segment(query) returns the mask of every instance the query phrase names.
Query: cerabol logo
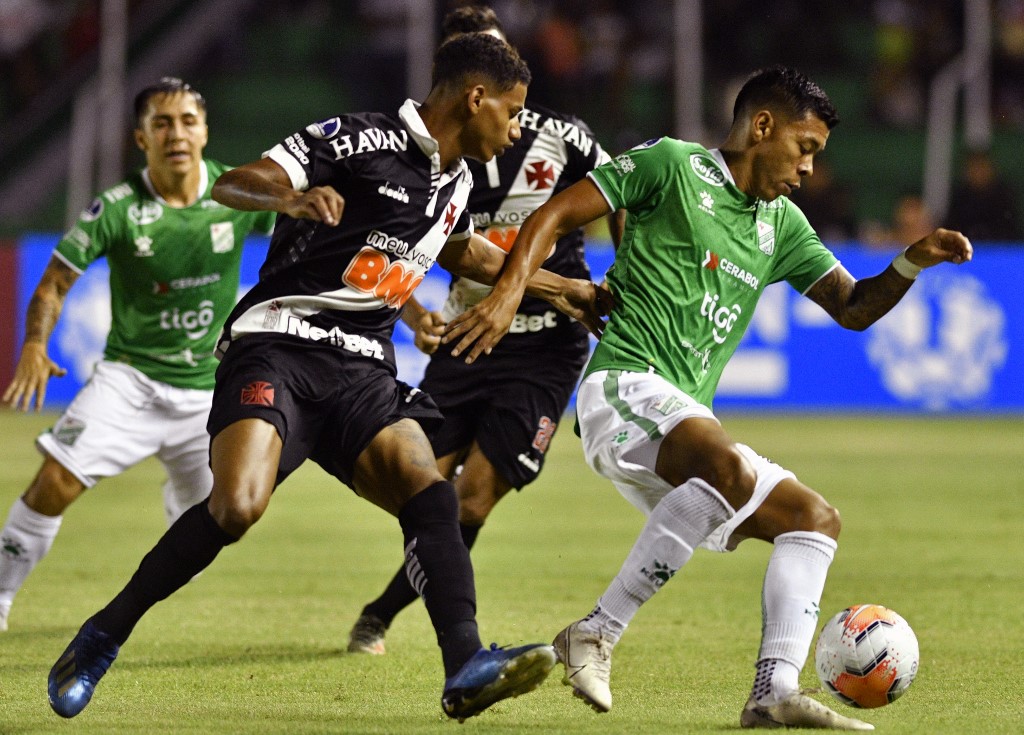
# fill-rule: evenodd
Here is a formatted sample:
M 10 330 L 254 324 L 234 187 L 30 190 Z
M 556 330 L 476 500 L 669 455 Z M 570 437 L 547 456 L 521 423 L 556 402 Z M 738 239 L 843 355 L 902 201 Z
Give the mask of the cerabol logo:
M 724 186 L 726 179 L 724 174 L 712 158 L 704 154 L 699 153 L 695 153 L 690 155 L 690 163 L 693 170 L 700 179 L 709 184 L 718 187 Z
M 713 337 L 716 343 L 721 344 L 725 342 L 735 323 L 742 312 L 742 308 L 735 304 L 730 307 L 719 305 L 720 296 L 711 294 L 706 292 L 700 308 L 701 315 L 714 325 L 712 332 Z
M 703 267 L 709 270 L 714 270 L 718 268 L 720 260 L 718 255 L 709 250 L 706 250 L 704 258 L 701 264 Z

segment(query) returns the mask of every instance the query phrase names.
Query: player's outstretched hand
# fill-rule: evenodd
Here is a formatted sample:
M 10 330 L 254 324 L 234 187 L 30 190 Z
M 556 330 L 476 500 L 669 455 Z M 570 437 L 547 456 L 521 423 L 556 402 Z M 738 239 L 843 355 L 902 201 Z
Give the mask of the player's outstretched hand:
M 567 288 L 557 298 L 550 301 L 558 310 L 584 325 L 596 337 L 600 338 L 604 328 L 604 318 L 610 313 L 614 303 L 610 290 L 603 284 L 599 285 L 585 279 L 567 279 Z
M 482 354 L 489 354 L 493 348 L 507 332 L 515 315 L 520 299 L 501 298 L 493 291 L 477 304 L 454 318 L 446 326 L 440 342 L 446 345 L 456 343 L 451 352 L 452 356 L 466 355 L 465 362 L 470 365 Z
M 915 265 L 925 268 L 933 266 L 943 262 L 962 264 L 970 261 L 973 256 L 973 248 L 968 238 L 961 233 L 956 231 L 940 228 L 910 246 L 905 253 L 907 259 Z
M 68 372 L 50 359 L 44 346 L 34 342 L 28 342 L 24 346 L 12 380 L 4 392 L 2 399 L 4 403 L 18 410 L 28 411 L 34 400 L 34 410 L 40 411 L 44 402 L 49 377 L 62 377 Z
M 290 201 L 283 212 L 293 218 L 304 218 L 322 222 L 330 226 L 335 226 L 340 223 L 345 203 L 344 199 L 332 186 L 322 186 L 309 189 Z
M 442 315 L 435 311 L 424 311 L 420 317 L 414 329 L 414 344 L 423 353 L 429 355 L 435 353 L 440 345 L 446 323 Z

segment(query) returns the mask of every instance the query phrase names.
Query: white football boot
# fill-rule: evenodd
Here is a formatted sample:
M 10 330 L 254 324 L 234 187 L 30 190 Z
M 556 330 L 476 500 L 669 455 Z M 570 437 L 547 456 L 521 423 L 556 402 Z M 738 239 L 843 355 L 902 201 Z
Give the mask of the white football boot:
M 874 730 L 874 726 L 866 722 L 841 715 L 803 693 L 797 691 L 775 705 L 760 705 L 752 695 L 741 712 L 740 723 L 742 728 L 776 728 L 793 727 L 844 730 Z
M 572 686 L 574 695 L 585 701 L 597 712 L 608 712 L 612 705 L 612 695 L 610 689 L 610 675 L 612 644 L 600 635 L 579 630 L 579 621 L 568 626 L 557 635 L 552 644 L 559 661 L 565 666 L 563 684 Z

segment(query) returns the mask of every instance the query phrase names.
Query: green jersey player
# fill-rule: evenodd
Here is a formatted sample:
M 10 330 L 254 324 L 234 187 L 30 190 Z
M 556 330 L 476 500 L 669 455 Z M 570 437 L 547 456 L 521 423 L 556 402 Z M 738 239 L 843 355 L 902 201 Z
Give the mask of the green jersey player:
M 211 486 L 206 428 L 217 362 L 213 354 L 222 324 L 237 299 L 242 242 L 251 231 L 268 232 L 273 226 L 273 213 L 240 212 L 220 205 L 209 196 L 214 182 L 229 167 L 201 157 L 208 138 L 204 98 L 181 80 L 166 78 L 137 95 L 135 140 L 146 157 L 146 167 L 98 196 L 58 244 L 28 307 L 25 342 L 14 378 L 4 394 L 4 401 L 23 410 L 43 407 L 48 378 L 66 373 L 48 357 L 46 347 L 70 286 L 93 261 L 104 256 L 109 263 L 112 321 L 103 357 L 93 375 L 52 428 L 36 440 L 44 457 L 42 467 L 24 495 L 14 503 L 0 537 L 0 631 L 6 628 L 11 602 L 32 568 L 46 555 L 60 527 L 63 512 L 85 489 L 155 454 L 166 468 L 168 479 L 163 490 L 168 524 L 209 493 Z
M 537 266 L 557 236 L 622 207 L 628 210 L 627 224 L 608 283 L 616 301 L 609 323 L 587 369 L 577 400 L 578 425 L 588 463 L 649 517 L 620 571 L 590 614 L 560 631 L 553 644 L 576 694 L 600 712 L 611 709 L 610 681 L 611 650 L 638 609 L 689 560 L 697 545 L 724 552 L 750 537 L 774 544 L 763 585 L 763 631 L 753 691 L 739 718 L 743 727 L 807 726 L 840 729 L 873 729 L 869 724 L 838 714 L 800 692 L 798 678 L 816 628 L 818 605 L 841 526 L 837 510 L 792 474 L 731 439 L 712 412 L 712 400 L 720 376 L 748 324 L 760 294 L 768 283 L 784 281 L 818 304 L 843 327 L 862 330 L 889 311 L 908 290 L 921 269 L 943 262 L 964 263 L 972 258 L 972 246 L 961 233 L 940 229 L 906 248 L 882 274 L 855 280 L 823 245 L 803 215 L 787 197 L 812 170 L 814 156 L 822 150 L 839 117 L 823 90 L 794 69 L 774 67 L 755 73 L 739 91 L 729 136 L 718 150 L 667 138 L 641 145 L 606 164 L 538 209 L 519 231 L 523 249 L 505 266 L 510 278 Z M 512 306 L 495 296 L 453 321 L 445 338 L 472 361 L 489 346 Z

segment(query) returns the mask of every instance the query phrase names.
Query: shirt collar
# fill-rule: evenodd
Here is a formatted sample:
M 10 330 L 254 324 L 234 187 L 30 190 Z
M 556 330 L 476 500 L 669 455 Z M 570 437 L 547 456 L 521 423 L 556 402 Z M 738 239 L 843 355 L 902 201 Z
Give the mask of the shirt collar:
M 729 182 L 735 185 L 735 181 L 731 172 L 719 148 L 709 149 L 709 152 L 719 165 Z
M 411 136 L 425 156 L 430 159 L 435 169 L 440 169 L 440 161 L 439 144 L 436 139 L 432 137 L 418 111 L 422 104 L 408 98 L 399 110 L 399 117 L 409 131 Z M 448 171 L 452 173 L 458 172 L 464 164 L 461 158 L 454 162 Z
M 142 177 L 144 184 L 152 197 L 162 205 L 174 208 L 158 193 L 152 182 L 148 166 L 142 170 Z M 209 185 L 209 173 L 205 159 L 200 159 L 200 178 L 197 193 L 196 201 L 202 198 Z

